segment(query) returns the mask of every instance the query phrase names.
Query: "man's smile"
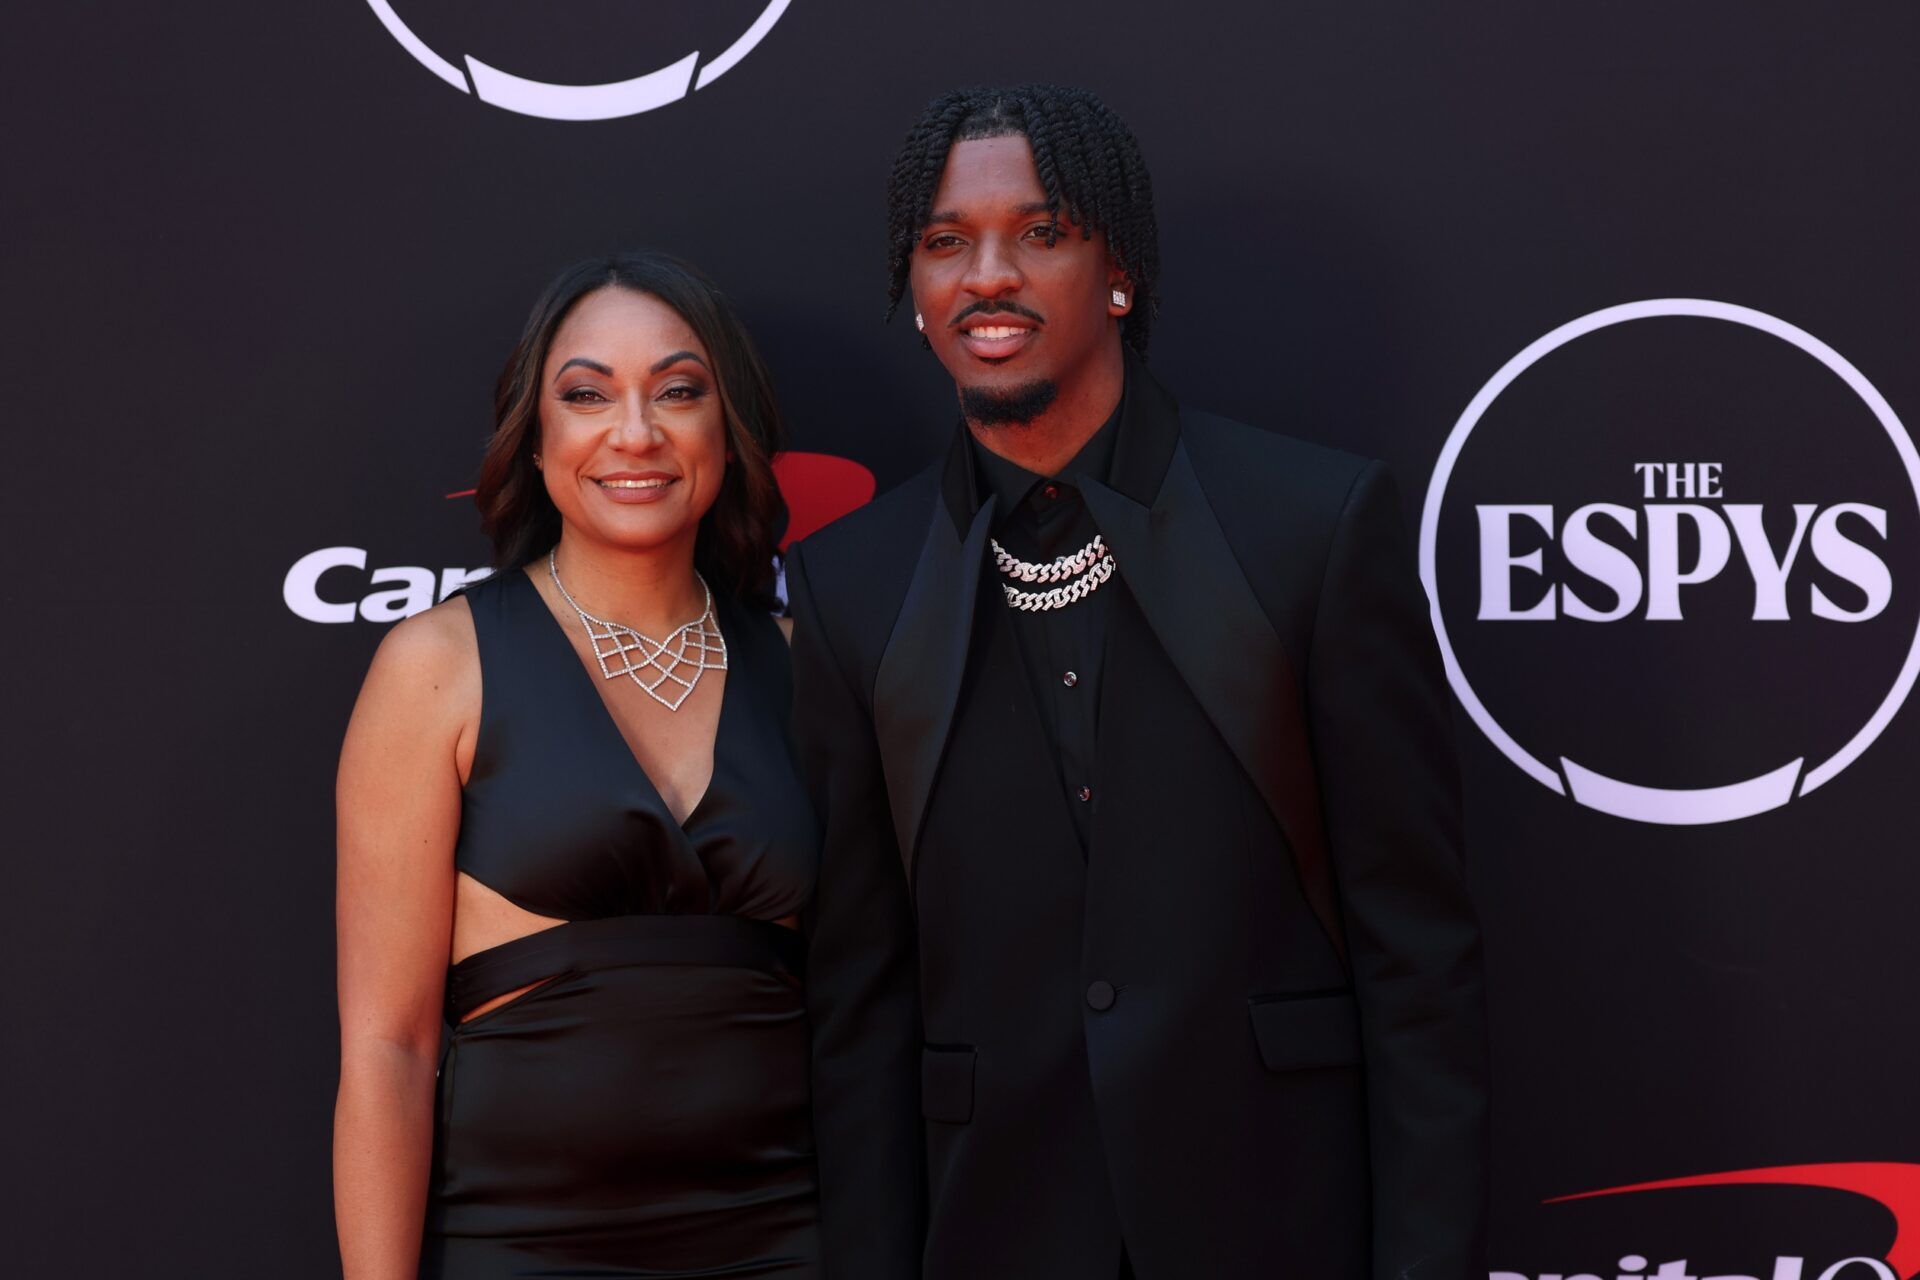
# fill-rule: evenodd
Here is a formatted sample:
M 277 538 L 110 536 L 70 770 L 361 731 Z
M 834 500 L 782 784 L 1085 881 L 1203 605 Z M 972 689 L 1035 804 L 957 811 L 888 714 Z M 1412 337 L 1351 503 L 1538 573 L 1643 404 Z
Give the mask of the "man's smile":
M 982 360 L 1001 361 L 1016 355 L 1038 336 L 1038 331 L 1030 322 L 1017 318 L 977 316 L 961 322 L 959 334 L 961 344 L 969 353 Z

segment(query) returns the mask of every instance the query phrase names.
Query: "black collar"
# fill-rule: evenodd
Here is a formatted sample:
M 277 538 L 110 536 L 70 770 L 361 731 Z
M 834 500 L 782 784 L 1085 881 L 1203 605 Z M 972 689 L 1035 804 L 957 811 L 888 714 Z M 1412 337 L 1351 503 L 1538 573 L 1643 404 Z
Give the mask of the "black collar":
M 1178 405 L 1135 356 L 1126 356 L 1123 396 L 1114 416 L 1062 472 L 1101 482 L 1145 507 L 1153 506 L 1180 436 Z M 1013 495 L 1001 493 L 991 477 L 976 477 L 975 453 L 992 456 L 975 444 L 963 421 L 956 430 L 942 471 L 941 492 L 957 533 L 964 537 L 976 511 L 992 498 L 999 514 L 1010 510 L 1009 501 L 1025 496 L 1025 487 Z M 1006 463 L 1010 469 L 1031 477 L 1024 469 Z M 1096 448 L 1109 456 L 1089 455 Z
M 968 432 L 972 455 L 975 511 L 986 494 L 998 498 L 999 519 L 1003 520 L 1026 502 L 1035 489 L 1055 479 L 1079 488 L 1088 479 L 1106 482 L 1110 477 L 1118 425 L 1124 410 L 1124 393 L 1121 402 L 1107 420 L 1057 474 L 1051 477 L 1041 475 L 995 453 Z

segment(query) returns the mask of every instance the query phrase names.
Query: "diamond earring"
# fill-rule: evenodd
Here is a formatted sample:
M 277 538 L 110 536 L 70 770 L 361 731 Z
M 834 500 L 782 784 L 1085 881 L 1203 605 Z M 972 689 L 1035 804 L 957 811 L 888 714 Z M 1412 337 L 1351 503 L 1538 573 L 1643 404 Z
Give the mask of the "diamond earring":
M 1111 298 L 1113 305 L 1124 308 L 1127 304 L 1127 297 L 1122 291 L 1116 290 L 1111 291 Z
M 916 327 L 920 332 L 924 332 L 925 328 L 924 316 L 920 313 L 916 313 L 915 318 Z

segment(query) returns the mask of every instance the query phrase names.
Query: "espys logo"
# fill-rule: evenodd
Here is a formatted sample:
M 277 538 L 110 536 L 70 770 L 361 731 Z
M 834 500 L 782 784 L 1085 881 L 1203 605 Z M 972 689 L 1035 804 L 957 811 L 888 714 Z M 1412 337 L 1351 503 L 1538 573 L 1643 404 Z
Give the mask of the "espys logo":
M 447 84 L 488 104 L 524 115 L 564 121 L 608 120 L 635 115 L 664 106 L 706 87 L 733 68 L 763 40 L 787 9 L 791 0 L 772 0 L 719 54 L 705 60 L 697 49 L 637 74 L 599 84 L 556 83 L 497 68 L 468 53 L 459 54 L 464 69 L 434 50 L 396 11 L 391 0 L 368 0 L 369 6 L 389 33 L 415 60 Z M 605 31 L 596 31 L 591 17 L 577 12 L 567 18 L 577 57 L 607 39 Z M 616 38 L 613 44 L 624 51 L 636 43 Z
M 287 608 L 298 617 L 315 623 L 395 622 L 431 607 L 459 588 L 489 576 L 488 567 L 435 569 L 405 564 L 368 570 L 370 551 L 357 546 L 331 546 L 302 555 L 283 578 L 282 595 Z M 781 550 L 871 499 L 876 487 L 873 474 L 860 463 L 833 455 L 788 451 L 774 458 L 774 473 L 788 510 L 788 526 L 779 546 Z M 444 494 L 447 501 L 472 497 L 473 489 Z
M 1865 752 L 1898 712 L 1920 671 L 1920 455 L 1892 407 L 1856 367 L 1820 339 L 1774 316 L 1721 302 L 1672 298 L 1613 306 L 1562 325 L 1519 352 L 1473 398 L 1451 432 L 1429 482 L 1420 533 L 1420 567 L 1450 682 L 1471 719 L 1509 760 L 1548 789 L 1616 817 L 1657 824 L 1714 824 L 1766 812 L 1825 785 Z
M 1892 1216 L 1893 1239 L 1881 1256 L 1856 1255 L 1810 1270 L 1806 1257 L 1778 1255 L 1766 1275 L 1700 1275 L 1690 1270 L 1687 1258 L 1652 1263 L 1644 1254 L 1632 1253 L 1618 1258 L 1619 1275 L 1610 1277 L 1589 1271 L 1547 1272 L 1535 1277 L 1516 1271 L 1493 1271 L 1488 1280 L 1911 1280 L 1920 1273 L 1920 1165 L 1885 1162 L 1851 1162 L 1759 1168 L 1639 1183 L 1559 1197 L 1546 1202 L 1554 1204 L 1639 1193 L 1688 1189 L 1771 1186 L 1797 1187 L 1847 1192 L 1876 1202 Z

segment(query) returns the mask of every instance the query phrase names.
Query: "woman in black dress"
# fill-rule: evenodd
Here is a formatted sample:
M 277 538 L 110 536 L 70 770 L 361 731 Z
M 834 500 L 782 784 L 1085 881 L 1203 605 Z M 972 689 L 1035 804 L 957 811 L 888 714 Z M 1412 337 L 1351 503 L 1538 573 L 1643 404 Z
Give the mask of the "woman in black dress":
M 561 275 L 538 304 L 502 378 L 477 497 L 497 561 L 494 576 L 392 630 L 375 657 L 346 735 L 339 780 L 339 976 L 343 1050 L 335 1134 L 336 1209 L 346 1280 L 544 1276 L 817 1277 L 816 1202 L 807 1095 L 808 1050 L 795 920 L 816 871 L 815 824 L 788 749 L 789 657 L 772 614 L 772 555 L 781 506 L 770 465 L 779 426 L 766 374 L 730 306 L 695 270 L 659 254 L 585 262 Z

